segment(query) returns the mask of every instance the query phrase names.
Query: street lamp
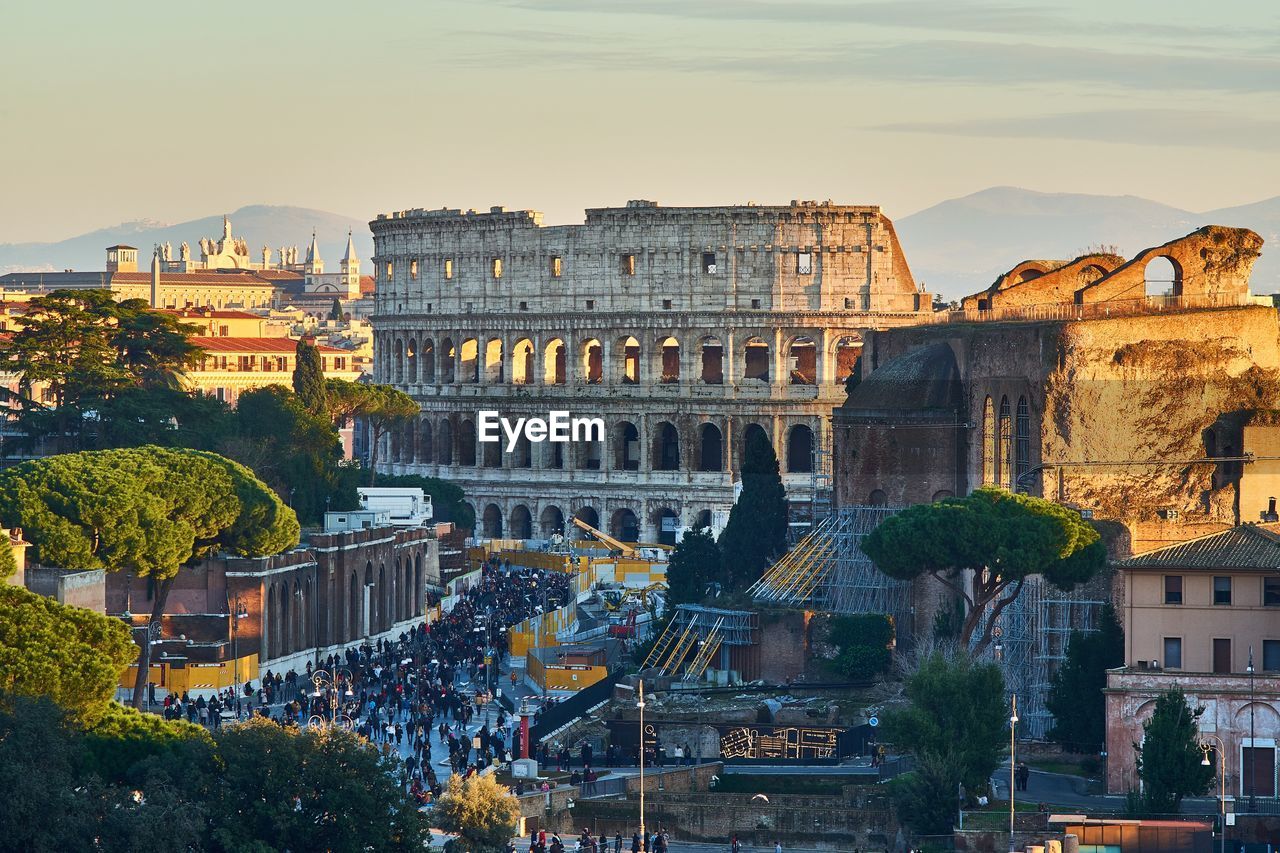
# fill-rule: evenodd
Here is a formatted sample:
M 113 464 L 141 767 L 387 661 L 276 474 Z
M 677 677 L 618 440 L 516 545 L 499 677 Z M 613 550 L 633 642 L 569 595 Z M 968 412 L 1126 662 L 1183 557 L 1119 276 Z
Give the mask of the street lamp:
M 340 705 L 344 697 L 349 698 L 353 696 L 351 671 L 344 667 L 338 667 L 331 672 L 320 668 L 313 672 L 312 679 L 315 689 L 311 695 L 317 699 L 324 696 L 328 705 L 328 718 L 318 714 L 312 715 L 307 723 L 313 727 L 319 728 L 326 726 L 339 727 L 350 730 L 353 726 L 353 720 L 345 714 L 339 714 Z
M 1017 713 L 1017 695 L 1012 694 L 1012 711 L 1010 719 L 1010 736 L 1011 758 L 1010 762 L 1009 841 L 1009 853 L 1014 853 L 1015 789 L 1016 757 L 1016 746 L 1015 741 L 1016 725 L 1019 720 Z
M 1253 649 L 1250 643 L 1247 670 L 1249 680 L 1250 698 L 1250 743 L 1249 802 L 1250 813 L 1256 811 L 1256 768 L 1258 755 L 1255 740 L 1255 706 Z
M 1225 853 L 1226 815 L 1225 784 L 1227 756 L 1224 742 L 1215 735 L 1202 733 L 1201 737 L 1206 739 L 1199 742 L 1198 745 L 1203 755 L 1201 765 L 1206 766 L 1212 766 L 1209 756 L 1211 751 L 1217 751 L 1220 761 L 1220 794 L 1219 801 L 1220 807 L 1221 833 L 1219 850 Z
M 643 687 L 643 680 L 639 679 L 637 706 L 639 710 L 639 737 L 640 741 L 639 758 L 640 810 L 639 814 L 640 832 L 642 841 L 647 840 L 644 817 L 644 770 L 645 748 L 644 710 L 645 706 Z
M 233 688 L 234 694 L 233 699 L 237 704 L 240 700 L 240 691 L 238 677 L 239 668 L 238 645 L 238 621 L 249 616 L 248 610 L 238 594 L 230 603 L 230 621 L 233 661 Z M 239 712 L 236 717 L 239 719 Z

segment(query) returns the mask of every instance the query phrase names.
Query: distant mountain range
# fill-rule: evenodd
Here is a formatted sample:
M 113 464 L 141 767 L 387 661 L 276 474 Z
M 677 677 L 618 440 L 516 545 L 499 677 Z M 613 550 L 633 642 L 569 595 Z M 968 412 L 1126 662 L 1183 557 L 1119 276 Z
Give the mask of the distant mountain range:
M 74 269 L 78 271 L 102 270 L 105 266 L 105 248 L 122 242 L 139 248 L 139 268 L 149 265 L 152 246 L 170 241 L 176 258 L 179 245 L 185 240 L 190 244 L 194 258 L 199 259 L 199 240 L 203 237 L 219 239 L 223 232 L 222 214 L 171 225 L 148 220 L 128 222 L 57 242 L 0 244 L 0 272 Z M 318 210 L 287 206 L 251 205 L 229 213 L 233 235 L 246 239 L 252 259 L 260 262 L 262 246 L 270 246 L 273 262 L 277 261 L 279 247 L 298 246 L 300 259 L 304 255 L 314 229 L 326 268 L 336 270 L 345 248 L 349 230 L 354 237 L 357 253 L 363 262 L 362 273 L 371 274 L 372 237 L 366 221 Z
M 1244 206 L 1195 213 L 1137 197 L 1035 192 L 1011 187 L 995 187 L 936 205 L 896 221 L 896 227 L 915 278 L 950 300 L 985 288 L 997 276 L 1025 258 L 1073 258 L 1089 247 L 1114 246 L 1125 256 L 1168 241 L 1207 224 L 1247 227 L 1259 232 L 1267 242 L 1252 275 L 1254 293 L 1280 292 L 1280 196 Z M 0 272 L 24 270 L 101 270 L 105 262 L 105 247 L 121 242 L 137 246 L 147 258 L 153 245 L 169 241 L 176 248 L 185 239 L 197 254 L 199 238 L 222 235 L 222 214 L 172 225 L 148 221 L 129 222 L 58 242 L 0 244 Z M 323 259 L 335 269 L 350 229 L 368 274 L 373 242 L 366 221 L 318 210 L 287 206 L 252 205 L 230 213 L 234 235 L 245 238 L 255 259 L 265 244 L 275 252 L 281 245 L 305 247 L 315 229 Z
M 1263 255 L 1253 267 L 1252 292 L 1264 294 L 1280 291 L 1280 196 L 1248 205 L 1196 213 L 1133 196 L 1111 196 L 1037 192 L 1011 187 L 996 187 L 938 204 L 894 222 L 916 282 L 923 281 L 928 290 L 952 299 L 978 291 L 1023 259 L 1068 259 L 1078 256 L 1085 249 L 1101 245 L 1117 247 L 1122 255 L 1130 257 L 1143 248 L 1161 244 L 1208 224 L 1250 228 L 1265 237 Z

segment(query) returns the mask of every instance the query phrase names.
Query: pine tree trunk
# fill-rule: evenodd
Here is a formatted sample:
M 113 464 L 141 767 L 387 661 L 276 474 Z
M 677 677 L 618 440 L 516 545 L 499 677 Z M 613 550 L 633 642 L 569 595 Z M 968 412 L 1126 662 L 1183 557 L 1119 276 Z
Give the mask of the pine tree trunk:
M 160 622 L 173 580 L 172 576 L 158 582 L 151 612 L 140 648 L 132 700 L 132 706 L 136 709 L 141 710 L 146 697 L 151 653 L 150 625 Z

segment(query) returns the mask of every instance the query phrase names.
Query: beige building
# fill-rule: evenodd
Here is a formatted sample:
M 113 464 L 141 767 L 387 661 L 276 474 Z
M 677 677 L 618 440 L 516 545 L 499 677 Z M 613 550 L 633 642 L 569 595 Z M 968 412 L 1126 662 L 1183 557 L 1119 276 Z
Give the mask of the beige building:
M 192 336 L 191 342 L 205 351 L 204 361 L 187 371 L 185 377 L 188 388 L 213 396 L 233 405 L 243 391 L 275 384 L 291 387 L 297 341 L 282 337 L 216 337 Z M 361 374 L 352 352 L 318 344 L 326 377 L 355 381 Z
M 790 497 L 805 506 L 825 481 L 829 414 L 845 397 L 843 381 L 853 367 L 865 329 L 912 322 L 931 310 L 931 299 L 913 280 L 891 222 L 877 207 L 794 201 L 791 205 L 664 208 L 651 201 L 631 201 L 624 207 L 588 209 L 584 225 L 545 226 L 537 211 L 411 210 L 380 216 L 370 224 L 376 241 L 375 380 L 394 384 L 419 400 L 423 416 L 389 441 L 380 458 L 388 471 L 444 477 L 460 486 L 474 503 L 481 534 L 496 537 L 551 536 L 574 515 L 625 540 L 674 541 L 680 529 L 725 518 L 734 500 L 734 485 L 747 435 L 758 430 L 774 444 Z M 555 409 L 605 419 L 605 440 L 566 444 L 518 442 L 512 453 L 499 444 L 477 443 L 478 412 L 493 409 L 506 418 L 545 417 Z

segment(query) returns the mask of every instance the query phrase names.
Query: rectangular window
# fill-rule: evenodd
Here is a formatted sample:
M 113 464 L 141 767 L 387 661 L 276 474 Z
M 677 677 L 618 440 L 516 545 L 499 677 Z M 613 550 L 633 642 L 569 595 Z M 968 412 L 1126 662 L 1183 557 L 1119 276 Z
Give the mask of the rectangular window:
M 1213 577 L 1213 605 L 1231 605 L 1232 601 L 1232 578 L 1228 576 L 1226 577 Z
M 1168 669 L 1180 669 L 1182 666 L 1182 642 L 1181 638 L 1173 637 L 1165 637 L 1163 641 L 1164 667 Z
M 811 252 L 799 252 L 797 256 L 796 272 L 800 275 L 808 275 L 812 274 L 812 266 L 813 256 Z
M 704 274 L 717 274 L 717 260 L 715 252 L 704 252 L 702 255 L 702 270 Z
M 757 298 L 751 300 L 751 309 L 761 309 L 761 300 Z
M 220 331 L 220 336 L 225 336 L 223 337 L 229 336 L 229 327 L 226 325 L 222 325 L 219 327 Z
M 622 254 L 620 260 L 620 270 L 622 275 L 627 276 L 634 276 L 636 271 L 636 256 L 633 254 Z
M 1280 640 L 1263 640 L 1262 645 L 1262 670 L 1268 672 L 1280 672 Z
M 528 305 L 527 301 L 520 301 L 519 304 L 519 311 L 528 311 Z
M 418 280 L 418 259 L 414 259 L 410 261 L 409 273 L 411 280 Z
M 1167 604 L 1179 605 L 1183 603 L 1183 576 L 1164 576 L 1164 603 Z
M 550 275 L 554 278 L 558 278 L 562 276 L 563 266 L 561 256 L 552 256 L 550 260 Z
M 334 366 L 335 370 L 341 371 L 346 369 L 346 361 L 345 357 L 335 357 L 334 362 Z
M 672 300 L 668 299 L 664 299 L 662 302 L 662 308 L 665 310 L 671 310 L 673 305 Z
M 493 258 L 491 262 L 491 270 L 492 278 L 496 280 L 501 279 L 503 275 L 503 262 L 501 258 Z
M 385 281 L 390 282 L 393 276 L 394 267 L 392 262 L 387 262 L 385 265 Z
M 446 280 L 452 279 L 454 276 L 454 262 L 452 258 L 445 258 L 443 264 L 443 275 Z
M 1213 673 L 1218 674 L 1229 674 L 1232 670 L 1231 639 L 1215 638 L 1212 642 Z
M 1263 582 L 1263 602 L 1264 606 L 1280 607 L 1280 577 L 1264 577 Z
M 585 310 L 594 310 L 595 306 L 595 300 L 591 299 L 587 299 L 585 302 Z

